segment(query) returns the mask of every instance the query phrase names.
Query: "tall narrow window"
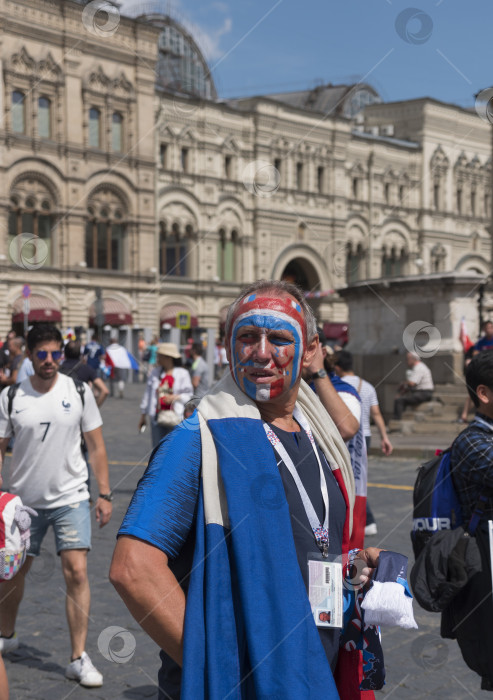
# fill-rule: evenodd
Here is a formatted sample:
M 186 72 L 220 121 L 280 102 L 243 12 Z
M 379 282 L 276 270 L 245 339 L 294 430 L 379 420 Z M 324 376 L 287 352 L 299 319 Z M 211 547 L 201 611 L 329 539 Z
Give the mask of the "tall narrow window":
M 476 191 L 473 189 L 471 189 L 470 197 L 471 211 L 472 216 L 476 216 Z
M 185 277 L 187 273 L 187 236 L 183 236 L 177 223 L 173 224 L 171 232 L 167 229 L 166 221 L 160 223 L 160 274 L 164 275 Z
M 404 185 L 400 185 L 399 188 L 399 195 L 398 193 L 399 198 L 399 202 L 401 205 L 405 205 L 406 189 Z
M 235 281 L 235 249 L 238 236 L 237 231 L 233 230 L 229 237 L 224 229 L 220 229 L 219 234 L 217 261 L 217 273 L 219 278 L 224 281 Z
M 320 166 L 317 169 L 317 190 L 320 194 L 324 193 L 325 189 L 325 171 L 324 167 Z
M 296 164 L 296 186 L 298 190 L 302 190 L 303 188 L 303 163 L 299 162 L 297 163 Z
M 121 114 L 115 112 L 112 116 L 112 151 L 119 153 L 123 151 L 123 118 Z
M 19 91 L 14 91 L 12 94 L 12 107 L 11 111 L 12 125 L 12 131 L 16 133 L 25 133 L 25 95 Z
M 232 167 L 231 169 L 232 159 L 230 155 L 226 155 L 224 158 L 224 174 L 227 179 L 231 179 L 231 175 Z
M 181 168 L 183 172 L 188 172 L 189 170 L 189 149 L 187 148 L 182 148 L 181 151 Z
M 457 212 L 462 215 L 462 189 L 458 188 L 456 192 L 456 198 Z
M 433 187 L 433 206 L 435 210 L 439 210 L 440 208 L 440 184 L 436 181 Z
M 360 193 L 360 185 L 359 178 L 355 176 L 352 180 L 352 190 L 353 198 L 355 199 L 359 199 Z
M 384 195 L 385 203 L 389 204 L 390 202 L 390 185 L 389 183 L 385 183 L 384 186 Z
M 485 193 L 484 196 L 484 216 L 488 216 L 490 212 L 490 198 L 489 193 Z
M 88 208 L 89 219 L 86 224 L 86 259 L 87 267 L 106 270 L 125 270 L 126 224 L 124 220 L 123 207 L 121 201 L 111 194 L 104 193 L 97 193 Z
M 274 161 L 274 168 L 278 171 L 279 175 L 279 177 L 281 176 L 282 168 L 282 162 L 280 158 L 276 158 Z
M 161 142 L 160 147 L 160 164 L 163 169 L 168 169 L 168 148 L 167 144 Z
M 50 99 L 42 95 L 38 100 L 38 134 L 40 138 L 49 139 L 51 138 L 51 103 Z
M 101 148 L 101 113 L 99 109 L 92 107 L 89 111 L 89 137 L 88 141 L 91 148 Z

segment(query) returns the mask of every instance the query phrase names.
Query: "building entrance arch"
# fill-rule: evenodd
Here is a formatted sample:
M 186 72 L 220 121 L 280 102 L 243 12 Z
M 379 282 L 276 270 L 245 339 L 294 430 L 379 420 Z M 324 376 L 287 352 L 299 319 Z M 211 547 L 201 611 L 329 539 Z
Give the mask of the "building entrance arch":
M 316 291 L 320 289 L 320 278 L 314 266 L 307 259 L 300 257 L 296 257 L 286 264 L 281 274 L 281 280 L 296 284 L 305 291 Z

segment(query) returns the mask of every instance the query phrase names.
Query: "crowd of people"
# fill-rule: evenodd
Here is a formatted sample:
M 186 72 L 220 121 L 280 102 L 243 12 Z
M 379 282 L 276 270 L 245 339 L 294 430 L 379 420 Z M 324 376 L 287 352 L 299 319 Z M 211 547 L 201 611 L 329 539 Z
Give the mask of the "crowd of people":
M 120 527 L 109 577 L 133 616 L 161 649 L 161 667 L 158 673 L 159 698 L 254 697 L 370 699 L 384 681 L 383 655 L 378 626 L 365 624 L 361 608 L 383 556 L 387 573 L 395 568 L 402 584 L 402 564 L 388 567 L 389 557 L 400 563 L 403 557 L 364 544 L 379 531 L 366 496 L 372 420 L 379 434 L 381 454 L 390 456 L 393 450 L 374 386 L 355 373 L 352 353 L 329 345 L 300 289 L 286 282 L 262 281 L 246 287 L 228 310 L 224 343 L 215 347 L 214 377 L 210 376 L 202 342 L 191 342 L 185 359 L 176 344 L 155 338 L 147 345 L 139 342 L 139 358 L 147 370 L 137 426 L 142 433 L 149 427 L 153 453 Z M 43 324 L 30 329 L 26 342 L 10 332 L 0 353 L 0 452 L 2 467 L 9 444 L 13 452 L 8 465 L 8 488 L 34 509 L 27 560 L 15 577 L 0 584 L 0 653 L 17 649 L 16 618 L 23 598 L 25 577 L 49 527 L 53 528 L 67 593 L 66 613 L 72 653 L 65 674 L 85 687 L 100 687 L 104 680 L 85 650 L 90 597 L 86 558 L 91 547 L 89 468 L 94 472 L 98 493 L 93 506 L 100 528 L 112 517 L 112 496 L 99 407 L 113 391 L 105 385 L 107 357 L 118 396 L 123 396 L 123 376 L 117 373 L 118 342 L 104 348 L 95 336 L 85 345 L 75 338 L 65 343 L 56 327 Z M 482 488 L 492 495 L 484 516 L 493 516 L 493 354 L 482 340 L 466 370 L 470 397 L 479 412 L 470 427 L 474 435 L 454 444 L 453 456 L 462 464 L 457 484 L 467 513 Z M 434 388 L 430 370 L 415 353 L 406 354 L 407 373 L 395 399 L 394 414 L 398 420 L 407 408 L 431 400 Z M 486 661 L 475 668 L 472 660 L 489 656 L 477 650 L 466 628 L 459 640 L 466 661 L 481 675 L 483 688 L 493 690 L 493 676 Z M 493 610 L 487 609 L 482 623 L 493 621 Z M 0 666 L 0 699 L 6 681 Z

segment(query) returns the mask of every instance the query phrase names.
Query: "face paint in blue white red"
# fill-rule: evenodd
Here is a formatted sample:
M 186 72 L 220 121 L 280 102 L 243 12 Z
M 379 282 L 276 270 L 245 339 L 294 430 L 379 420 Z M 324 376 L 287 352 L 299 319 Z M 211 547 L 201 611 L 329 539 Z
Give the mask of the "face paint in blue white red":
M 294 386 L 301 372 L 302 361 L 306 346 L 306 334 L 302 309 L 296 300 L 289 296 L 282 297 L 260 296 L 253 294 L 243 300 L 240 304 L 232 321 L 229 340 L 231 352 L 232 371 L 237 384 L 252 400 L 264 402 L 275 399 Z

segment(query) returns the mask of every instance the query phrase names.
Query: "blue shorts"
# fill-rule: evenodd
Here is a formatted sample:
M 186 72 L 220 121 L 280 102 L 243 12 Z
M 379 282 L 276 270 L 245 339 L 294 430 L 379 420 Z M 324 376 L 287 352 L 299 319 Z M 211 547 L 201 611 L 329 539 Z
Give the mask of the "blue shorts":
M 39 555 L 42 542 L 49 526 L 53 526 L 54 531 L 57 554 L 64 550 L 82 549 L 91 550 L 91 518 L 89 500 L 85 500 L 70 505 L 47 509 L 37 509 L 38 516 L 31 516 L 30 539 L 30 547 L 27 554 L 34 557 Z

